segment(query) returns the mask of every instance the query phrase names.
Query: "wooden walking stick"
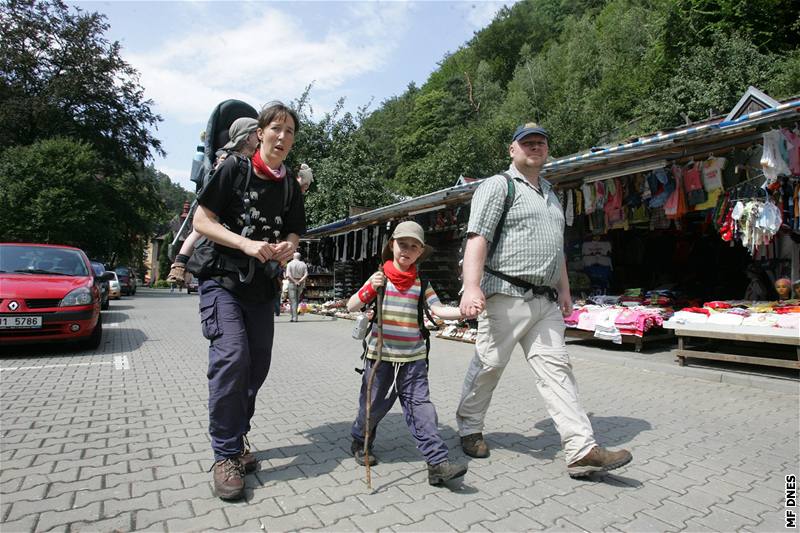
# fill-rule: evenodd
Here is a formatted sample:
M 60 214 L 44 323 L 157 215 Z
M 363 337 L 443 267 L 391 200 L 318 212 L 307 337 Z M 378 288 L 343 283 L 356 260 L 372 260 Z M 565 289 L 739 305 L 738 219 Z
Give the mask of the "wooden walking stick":
M 385 285 L 385 280 L 384 285 L 378 288 L 376 315 L 377 332 L 376 351 L 376 358 L 371 367 L 366 386 L 366 402 L 365 425 L 364 454 L 366 473 L 366 482 L 369 489 L 372 490 L 369 454 L 370 430 L 370 419 L 372 388 L 376 371 L 381 361 L 383 344 L 383 325 L 382 308 Z M 383 273 L 382 265 L 379 272 Z

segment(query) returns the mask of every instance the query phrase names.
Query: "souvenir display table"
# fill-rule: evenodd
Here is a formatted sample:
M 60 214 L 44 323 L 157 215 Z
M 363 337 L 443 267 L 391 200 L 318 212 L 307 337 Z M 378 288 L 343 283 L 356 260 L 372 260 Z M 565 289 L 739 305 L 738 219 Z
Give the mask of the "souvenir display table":
M 661 328 L 662 322 L 672 314 L 671 308 L 639 305 L 604 305 L 588 304 L 586 305 L 576 305 L 572 314 L 565 318 L 566 329 L 565 336 L 571 338 L 609 340 L 618 344 L 633 344 L 636 352 L 640 353 L 643 343 L 658 340 L 672 339 L 673 334 Z M 616 297 L 613 301 L 620 300 Z
M 713 306 L 680 311 L 662 325 L 666 328 L 673 330 L 678 339 L 678 348 L 677 355 L 679 364 L 684 367 L 687 358 L 727 361 L 795 369 L 800 369 L 800 306 L 784 306 L 770 303 L 712 302 L 712 304 L 722 304 L 727 306 L 719 307 Z M 706 351 L 693 346 L 709 339 L 715 339 L 745 343 L 752 355 L 741 355 L 718 349 L 714 351 Z M 777 358 L 778 345 L 795 346 L 795 358 Z

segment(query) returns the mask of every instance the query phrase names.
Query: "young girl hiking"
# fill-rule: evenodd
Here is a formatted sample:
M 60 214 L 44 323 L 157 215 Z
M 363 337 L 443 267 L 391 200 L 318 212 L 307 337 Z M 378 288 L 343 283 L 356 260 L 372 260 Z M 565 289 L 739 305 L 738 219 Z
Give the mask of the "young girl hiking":
M 431 248 L 424 245 L 424 231 L 418 223 L 408 221 L 398 224 L 382 253 L 383 272 L 376 272 L 348 302 L 347 308 L 352 311 L 359 310 L 376 299 L 378 288 L 386 286 L 383 302 L 383 346 L 379 365 L 377 350 L 377 328 L 373 327 L 369 340 L 360 394 L 358 415 L 351 429 L 353 439 L 351 450 L 357 462 L 363 466 L 367 460 L 371 466 L 378 462 L 372 451 L 376 426 L 399 398 L 409 429 L 428 466 L 428 480 L 432 486 L 465 475 L 468 466 L 449 462 L 447 446 L 438 433 L 436 410 L 430 399 L 427 368 L 427 347 L 420 329 L 418 307 L 422 284 L 417 273 L 417 264 L 430 254 Z M 424 296 L 426 304 L 435 315 L 445 319 L 462 318 L 459 308 L 442 306 L 432 286 L 427 285 Z M 369 452 L 365 458 L 364 450 L 367 378 L 375 364 L 376 368 L 371 392 Z

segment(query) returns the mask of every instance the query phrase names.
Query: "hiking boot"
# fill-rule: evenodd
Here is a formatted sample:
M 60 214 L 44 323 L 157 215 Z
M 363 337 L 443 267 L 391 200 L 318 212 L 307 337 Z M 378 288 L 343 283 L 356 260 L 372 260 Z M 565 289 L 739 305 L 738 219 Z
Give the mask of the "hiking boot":
M 213 467 L 214 489 L 216 494 L 220 499 L 227 500 L 234 500 L 241 499 L 244 495 L 244 469 L 237 458 L 228 458 L 214 463 Z
M 567 469 L 570 477 L 575 478 L 579 478 L 588 476 L 595 472 L 603 472 L 612 470 L 623 466 L 627 464 L 632 460 L 632 455 L 628 450 L 610 451 L 599 446 L 594 446 L 589 453 L 581 459 L 569 465 Z
M 247 435 L 243 436 L 244 449 L 241 454 L 237 457 L 240 463 L 243 467 L 246 473 L 252 473 L 256 470 L 258 465 L 258 461 L 253 453 L 251 453 L 251 447 Z
M 249 474 L 255 472 L 258 465 L 258 461 L 253 453 L 248 450 L 246 450 L 236 458 L 244 469 L 245 473 Z
M 484 458 L 489 457 L 490 453 L 488 446 L 483 437 L 482 433 L 476 433 L 461 437 L 461 447 L 465 454 L 474 458 Z
M 429 484 L 435 486 L 440 485 L 447 481 L 463 476 L 467 471 L 467 464 L 451 463 L 447 460 L 443 462 L 435 465 L 428 464 L 428 478 Z
M 365 466 L 364 444 L 357 441 L 353 439 L 351 446 L 351 453 L 353 454 L 356 461 L 360 466 Z M 374 455 L 372 450 L 370 446 L 368 455 L 369 465 L 373 466 L 377 464 L 377 459 Z

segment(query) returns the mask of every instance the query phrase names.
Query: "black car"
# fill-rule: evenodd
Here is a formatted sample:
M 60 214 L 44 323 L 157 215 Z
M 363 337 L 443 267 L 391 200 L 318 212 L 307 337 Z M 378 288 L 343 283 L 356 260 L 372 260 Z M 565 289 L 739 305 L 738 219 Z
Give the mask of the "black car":
M 124 266 L 120 266 L 115 269 L 120 284 L 122 295 L 135 295 L 137 286 L 136 277 L 135 273 L 131 268 Z
M 105 266 L 101 263 L 97 261 L 90 261 L 90 262 L 95 278 L 98 282 L 101 294 L 101 310 L 109 310 L 109 286 L 110 282 L 107 280 L 99 281 L 100 277 L 106 272 Z

